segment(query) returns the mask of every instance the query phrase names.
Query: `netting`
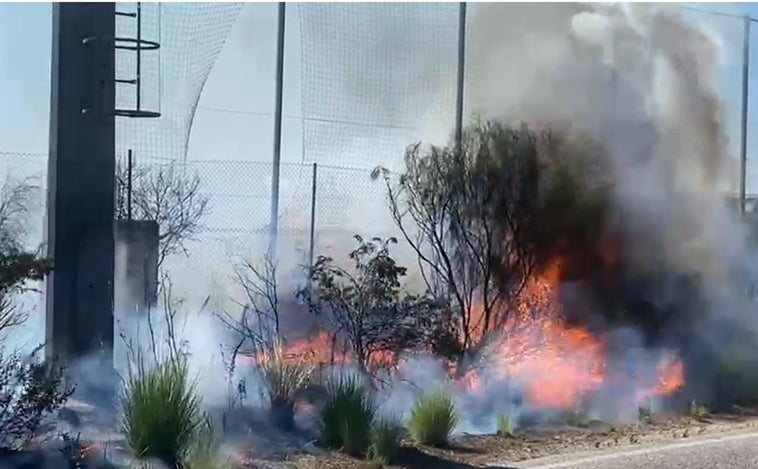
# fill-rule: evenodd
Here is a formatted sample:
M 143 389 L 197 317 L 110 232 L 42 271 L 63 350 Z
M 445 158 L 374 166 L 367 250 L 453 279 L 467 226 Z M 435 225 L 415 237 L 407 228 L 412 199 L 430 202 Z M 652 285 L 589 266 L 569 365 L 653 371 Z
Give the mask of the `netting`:
M 333 215 L 342 217 L 320 221 L 334 228 L 330 235 L 324 230 L 318 240 L 323 247 L 361 232 L 363 236 L 384 235 L 392 231 L 380 184 L 370 180 L 369 173 L 377 164 L 397 169 L 406 145 L 422 140 L 446 141 L 454 128 L 457 51 L 458 4 L 428 4 L 358 4 L 314 3 L 298 5 L 301 46 L 301 104 L 303 119 L 303 157 L 306 162 L 362 168 L 351 173 L 341 173 L 330 170 L 323 177 L 328 183 L 319 185 L 321 204 L 332 204 Z M 309 174 L 303 174 L 301 180 L 307 180 Z
M 316 253 L 342 248 L 354 233 L 385 236 L 398 235 L 389 218 L 381 183 L 370 180 L 369 173 L 378 164 L 398 168 L 406 145 L 421 140 L 439 143 L 447 140 L 454 126 L 455 114 L 459 4 L 390 4 L 307 3 L 288 6 L 285 93 L 287 127 L 284 132 L 280 190 L 279 255 L 292 264 L 303 262 L 308 251 L 312 194 L 312 162 L 318 163 L 315 228 Z M 209 210 L 202 222 L 204 230 L 186 244 L 187 252 L 171 256 L 166 263 L 180 294 L 204 295 L 217 286 L 225 291 L 230 282 L 230 264 L 236 256 L 258 257 L 267 243 L 271 190 L 271 133 L 256 143 L 244 161 L 204 151 L 198 156 L 223 159 L 196 161 L 187 158 L 195 112 L 206 81 L 242 7 L 242 3 L 145 3 L 142 7 L 142 37 L 161 43 L 160 52 L 143 52 L 141 108 L 162 112 L 159 119 L 117 119 L 117 156 L 123 160 L 131 148 L 138 164 L 161 168 L 173 162 L 184 172 L 201 177 L 200 191 L 209 198 Z M 549 61 L 551 50 L 533 49 L 530 38 L 558 28 L 574 5 L 552 5 L 535 30 L 525 18 L 540 14 L 540 5 L 502 5 L 468 4 L 465 115 L 468 119 L 490 104 L 493 88 L 507 96 L 524 93 L 518 60 Z M 716 81 L 722 101 L 736 188 L 740 135 L 742 20 L 690 12 L 692 19 L 705 26 L 720 41 L 723 55 Z M 46 180 L 46 155 L 0 154 L 0 178 L 37 175 L 43 187 Z M 254 117 L 266 132 L 272 132 L 273 72 L 267 82 L 232 80 L 257 89 L 256 101 L 271 89 L 264 111 Z M 754 123 L 755 100 L 750 99 L 751 118 L 748 140 L 748 193 L 758 193 L 758 168 L 751 158 L 758 144 Z M 250 140 L 250 134 L 236 136 L 231 131 L 217 137 L 207 131 L 197 144 L 205 149 L 228 148 Z M 246 60 L 266 62 L 260 68 L 269 67 L 275 46 L 275 35 L 251 35 L 244 34 L 243 41 L 258 41 L 259 50 L 270 48 L 272 56 L 263 59 L 254 54 L 238 54 Z M 134 52 L 118 51 L 116 66 L 117 79 L 134 79 L 136 65 Z M 133 85 L 117 85 L 117 107 L 132 110 L 136 105 Z M 117 17 L 117 35 L 128 37 L 137 35 L 134 18 Z M 43 210 L 39 209 L 29 236 L 29 245 L 41 243 Z M 751 86 L 758 61 L 755 30 L 751 36 Z M 134 12 L 135 3 L 118 3 L 118 11 Z M 34 91 L 49 96 L 49 89 Z M 247 121 L 238 132 L 251 127 Z M 23 88 L 9 91 L 21 95 Z
M 129 148 L 144 158 L 165 158 L 183 160 L 186 156 L 191 126 L 202 89 L 241 8 L 243 3 L 143 3 L 141 8 L 142 20 L 142 38 L 160 43 L 159 51 L 141 51 L 141 109 L 161 112 L 161 117 L 156 119 L 116 119 L 116 155 L 124 155 Z M 135 51 L 117 50 L 116 55 L 116 79 L 133 79 L 138 69 Z M 126 84 L 117 84 L 116 107 L 122 109 L 136 109 L 135 86 Z M 129 17 L 117 16 L 116 37 L 136 37 L 136 20 Z M 117 11 L 136 12 L 136 3 L 117 3 Z

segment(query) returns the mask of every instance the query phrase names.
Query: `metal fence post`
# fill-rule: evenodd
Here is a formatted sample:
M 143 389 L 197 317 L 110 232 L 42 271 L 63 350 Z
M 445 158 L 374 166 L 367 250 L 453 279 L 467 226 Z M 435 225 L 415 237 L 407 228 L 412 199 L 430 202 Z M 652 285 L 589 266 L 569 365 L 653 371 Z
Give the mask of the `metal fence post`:
M 741 127 L 740 169 L 739 192 L 739 207 L 741 216 L 745 214 L 746 206 L 746 182 L 747 160 L 748 109 L 749 75 L 750 45 L 750 30 L 751 18 L 747 15 L 743 17 L 744 25 L 743 52 L 742 77 L 742 104 Z
M 466 2 L 459 2 L 459 9 L 458 39 L 457 74 L 456 108 L 454 137 L 456 147 L 460 152 L 462 139 L 464 103 L 465 75 L 466 30 L 466 11 L 467 7 Z
M 276 249 L 278 233 L 279 198 L 280 174 L 281 152 L 282 118 L 283 84 L 285 27 L 286 5 L 283 1 L 278 4 L 278 23 L 276 73 L 276 88 L 274 121 L 274 135 L 273 158 L 271 208 L 270 221 L 269 244 L 268 252 L 272 259 L 276 259 Z
M 312 177 L 311 200 L 309 236 L 308 266 L 309 270 L 312 268 L 314 262 L 315 236 L 316 199 L 317 189 L 317 173 L 318 169 L 316 161 L 312 166 Z M 310 287 L 310 276 L 309 274 L 308 283 Z
M 133 150 L 129 148 L 127 158 L 127 199 L 127 220 L 130 221 L 132 220 L 132 202 L 133 180 Z

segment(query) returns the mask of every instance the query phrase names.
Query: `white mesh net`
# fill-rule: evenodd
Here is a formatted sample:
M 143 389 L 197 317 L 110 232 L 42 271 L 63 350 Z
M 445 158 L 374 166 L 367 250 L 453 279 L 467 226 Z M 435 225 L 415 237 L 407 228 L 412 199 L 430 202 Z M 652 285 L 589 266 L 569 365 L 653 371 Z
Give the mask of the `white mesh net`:
M 185 160 L 191 125 L 203 86 L 241 8 L 242 3 L 148 3 L 142 5 L 142 38 L 160 43 L 159 51 L 141 51 L 141 109 L 161 112 L 161 117 L 156 119 L 116 119 L 116 154 L 123 157 L 129 148 L 140 158 L 161 158 Z M 116 54 L 116 79 L 134 79 L 137 71 L 136 52 L 119 49 Z M 122 109 L 135 109 L 137 103 L 134 85 L 118 84 L 116 107 Z M 116 37 L 136 37 L 136 19 L 117 16 Z M 136 12 L 136 3 L 117 3 L 117 11 Z
M 342 243 L 355 232 L 370 235 L 397 234 L 388 218 L 382 185 L 369 179 L 370 170 L 378 164 L 398 168 L 406 144 L 418 141 L 445 141 L 454 127 L 459 4 L 391 4 L 307 3 L 288 5 L 287 35 L 289 55 L 285 67 L 285 113 L 289 115 L 283 139 L 280 197 L 280 254 L 301 261 L 308 247 L 313 161 L 319 164 L 316 194 L 316 254 Z M 203 221 L 205 231 L 187 245 L 189 256 L 173 255 L 166 264 L 177 283 L 204 293 L 206 283 L 228 284 L 230 257 L 259 255 L 266 242 L 271 192 L 270 133 L 255 142 L 252 161 L 187 161 L 187 151 L 196 109 L 206 81 L 241 10 L 242 3 L 145 3 L 142 7 L 142 38 L 160 43 L 161 50 L 142 52 L 141 75 L 141 109 L 162 112 L 160 119 L 117 119 L 116 153 L 121 162 L 131 148 L 139 165 L 159 166 L 174 161 L 201 179 L 201 191 L 210 198 L 210 211 Z M 518 75 L 517 66 L 504 51 L 509 47 L 530 47 L 529 37 L 541 31 L 519 29 L 519 15 L 533 14 L 531 6 L 468 4 L 465 116 L 476 114 L 489 97 L 488 88 L 500 84 L 511 93 L 522 93 L 511 78 Z M 740 20 L 692 12 L 692 18 L 707 25 L 721 41 L 724 59 L 717 79 L 735 165 L 735 182 L 739 145 L 742 27 Z M 35 174 L 44 186 L 46 179 L 46 154 L 0 154 L 0 178 Z M 272 130 L 273 76 L 268 70 L 253 81 L 229 80 L 239 86 L 260 87 L 253 96 L 268 106 L 254 119 Z M 256 51 L 271 50 L 269 58 L 241 52 L 237 56 L 271 65 L 276 37 L 251 33 L 242 35 L 244 41 L 258 41 Z M 134 51 L 117 51 L 116 75 L 120 79 L 134 79 L 136 63 Z M 134 85 L 117 85 L 117 108 L 135 109 Z M 230 131 L 220 138 L 232 140 L 225 146 L 205 135 L 202 148 L 227 147 L 250 141 L 247 134 L 235 138 Z M 133 18 L 117 17 L 117 36 L 136 37 L 136 23 Z M 42 208 L 38 210 L 30 237 L 30 246 L 42 242 Z M 507 9 L 508 27 L 488 20 L 488 8 Z M 748 165 L 748 193 L 758 193 L 758 173 L 751 159 Z M 3 99 L 6 113 L 22 114 L 23 103 L 14 109 L 13 99 Z M 757 136 L 750 125 L 747 156 L 753 155 Z M 136 3 L 117 3 L 117 11 L 136 12 Z M 758 50 L 752 46 L 751 64 L 758 64 Z M 521 38 L 517 41 L 503 41 L 505 33 Z M 22 96 L 23 87 L 3 92 Z M 544 51 L 533 51 L 532 60 L 539 60 Z M 545 16 L 545 28 L 551 29 L 550 17 Z M 33 92 L 49 96 L 49 88 Z M 751 116 L 756 105 L 750 100 Z
M 317 251 L 339 243 L 345 243 L 354 234 L 386 236 L 393 232 L 386 208 L 382 183 L 370 181 L 370 172 L 377 164 L 396 169 L 407 145 L 426 138 L 446 139 L 454 127 L 457 50 L 458 4 L 357 4 L 313 3 L 298 5 L 301 46 L 301 106 L 303 118 L 303 160 L 321 165 L 317 195 Z M 304 170 L 300 178 L 298 197 L 306 198 L 311 171 Z M 348 171 L 326 166 L 352 167 L 357 169 Z

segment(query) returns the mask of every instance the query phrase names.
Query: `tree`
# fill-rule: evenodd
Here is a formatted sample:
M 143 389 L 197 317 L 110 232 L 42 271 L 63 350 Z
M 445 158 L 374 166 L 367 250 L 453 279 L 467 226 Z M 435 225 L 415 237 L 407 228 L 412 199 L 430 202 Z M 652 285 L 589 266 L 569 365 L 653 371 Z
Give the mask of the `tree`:
M 337 266 L 332 258 L 320 255 L 310 270 L 310 286 L 300 291 L 299 296 L 306 300 L 312 313 L 324 315 L 332 321 L 334 345 L 339 337 L 343 337 L 360 370 L 369 373 L 394 362 L 398 353 L 428 343 L 427 333 L 434 330 L 434 319 L 441 310 L 432 298 L 404 294 L 401 290 L 401 281 L 407 271 L 406 267 L 398 265 L 390 253 L 390 246 L 397 242 L 394 238 L 365 240 L 356 234 L 357 247 L 348 255 L 354 267 L 350 270 Z
M 23 242 L 28 220 L 36 199 L 41 191 L 32 177 L 18 181 L 7 179 L 0 190 L 0 336 L 9 329 L 24 323 L 28 317 L 28 312 L 17 308 L 13 297 L 30 289 L 28 281 L 41 281 L 52 267 L 52 263 L 37 252 L 27 250 Z
M 63 384 L 63 368 L 55 359 L 42 364 L 35 358 L 36 350 L 28 354 L 22 354 L 18 352 L 7 353 L 4 342 L 9 331 L 25 322 L 29 312 L 17 308 L 15 296 L 30 289 L 28 282 L 41 280 L 51 269 L 51 263 L 36 252 L 29 251 L 25 248 L 23 240 L 26 230 L 26 225 L 37 195 L 40 191 L 32 178 L 19 181 L 6 180 L 0 191 L 0 449 L 19 449 L 38 435 L 45 417 L 60 408 L 74 390 Z
M 180 252 L 187 253 L 185 243 L 202 230 L 201 220 L 207 214 L 209 198 L 200 193 L 200 179 L 197 174 L 189 173 L 172 161 L 168 165 L 133 167 L 131 173 L 131 219 L 155 221 L 159 227 L 159 246 L 158 265 L 160 266 L 168 255 Z M 129 216 L 130 171 L 126 165 L 119 163 L 116 168 L 116 191 L 115 216 L 116 220 L 126 220 Z
M 491 121 L 473 125 L 464 131 L 460 144 L 453 142 L 444 147 L 413 145 L 406 150 L 404 171 L 397 177 L 383 167 L 375 168 L 372 178 L 382 178 L 386 186 L 390 211 L 394 222 L 419 259 L 420 270 L 430 292 L 446 298 L 457 317 L 456 324 L 462 352 L 474 351 L 488 333 L 502 327 L 513 310 L 513 303 L 534 271 L 554 256 L 554 245 L 565 237 L 579 235 L 590 225 L 585 198 L 583 171 L 591 168 L 595 161 L 572 140 L 552 132 L 537 132 L 524 125 L 516 128 Z

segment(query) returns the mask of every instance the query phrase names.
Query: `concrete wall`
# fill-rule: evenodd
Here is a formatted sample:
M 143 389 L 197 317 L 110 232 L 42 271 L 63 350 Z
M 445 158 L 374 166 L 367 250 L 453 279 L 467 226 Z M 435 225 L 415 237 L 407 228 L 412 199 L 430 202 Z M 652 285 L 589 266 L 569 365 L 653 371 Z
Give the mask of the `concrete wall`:
M 138 358 L 129 355 L 129 346 L 145 345 L 143 341 L 148 337 L 149 329 L 146 318 L 150 308 L 155 307 L 157 302 L 158 278 L 159 227 L 157 223 L 152 221 L 135 221 L 117 220 L 115 226 L 114 315 L 117 321 L 116 332 L 119 338 L 114 345 L 113 358 L 117 369 L 123 369 L 128 360 Z M 126 343 L 119 335 L 126 335 Z
M 134 221 L 118 220 L 115 227 L 115 244 L 116 248 L 115 269 L 115 309 L 117 317 L 126 319 L 133 315 L 143 315 L 149 307 L 155 307 L 157 300 L 158 278 L 158 266 L 159 228 L 157 222 L 140 220 Z

